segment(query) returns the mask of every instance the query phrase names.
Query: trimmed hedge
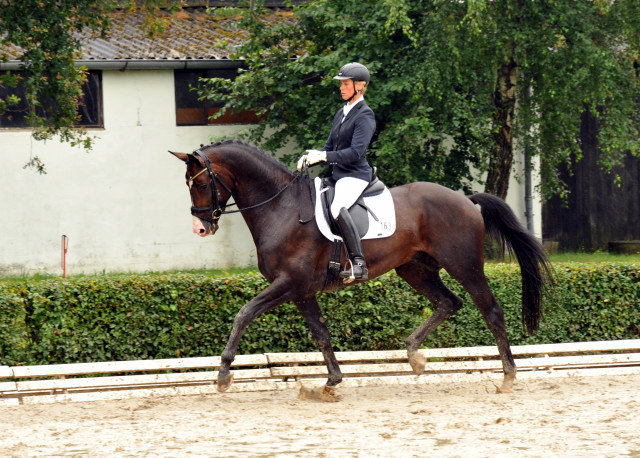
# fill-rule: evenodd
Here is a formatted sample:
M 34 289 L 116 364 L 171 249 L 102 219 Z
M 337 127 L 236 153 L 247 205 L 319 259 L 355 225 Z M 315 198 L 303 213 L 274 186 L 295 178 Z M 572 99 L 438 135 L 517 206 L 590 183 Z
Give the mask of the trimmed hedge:
M 0 281 L 0 365 L 18 365 L 205 356 L 218 355 L 222 352 L 238 309 L 265 288 L 267 283 L 258 273 L 221 278 L 192 274 L 130 275 L 47 280 Z M 636 338 L 640 337 L 640 264 L 584 264 L 556 263 L 556 286 L 545 294 L 545 319 L 538 334 L 525 338 L 521 325 L 519 268 L 513 264 L 488 264 L 485 271 L 495 295 L 504 310 L 508 334 L 513 345 Z M 404 340 L 431 312 L 431 304 L 392 272 L 371 282 L 332 293 L 318 295 L 336 350 L 379 350 L 404 348 Z M 238 354 L 318 350 L 303 320 L 293 304 L 286 304 L 254 320 L 242 338 Z M 464 300 L 465 307 L 437 329 L 424 343 L 428 347 L 478 346 L 495 344 L 479 313 L 459 285 L 443 274 L 444 281 Z

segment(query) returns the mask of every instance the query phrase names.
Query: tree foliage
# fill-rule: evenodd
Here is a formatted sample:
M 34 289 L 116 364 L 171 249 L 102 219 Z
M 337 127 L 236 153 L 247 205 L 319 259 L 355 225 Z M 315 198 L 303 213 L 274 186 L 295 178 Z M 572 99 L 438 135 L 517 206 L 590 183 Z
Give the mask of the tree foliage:
M 116 2 L 105 0 L 61 0 L 54 2 L 39 0 L 4 0 L 0 8 L 0 33 L 3 49 L 13 49 L 17 54 L 11 58 L 24 63 L 19 76 L 10 73 L 0 77 L 0 84 L 12 86 L 20 83 L 25 89 L 27 105 L 31 108 L 26 121 L 35 128 L 35 139 L 46 139 L 58 134 L 61 140 L 89 148 L 92 142 L 84 131 L 74 128 L 77 118 L 77 107 L 82 94 L 81 85 L 86 79 L 86 70 L 74 64 L 80 48 L 80 33 L 86 30 L 104 34 L 109 24 L 106 13 Z M 4 112 L 8 104 L 15 104 L 19 100 L 0 100 L 0 113 Z M 43 167 L 38 158 L 33 158 L 33 165 Z M 2 61 L 7 61 L 9 56 L 1 55 Z
M 250 29 L 252 37 L 233 53 L 246 61 L 246 68 L 235 81 L 210 80 L 206 97 L 225 100 L 228 108 L 240 111 L 253 108 L 263 116 L 259 126 L 248 134 L 250 139 L 273 151 L 293 140 L 301 149 L 322 146 L 329 129 L 329 121 L 342 102 L 331 76 L 346 62 L 359 60 L 372 70 L 372 85 L 365 98 L 375 111 L 378 125 L 369 157 L 390 185 L 425 179 L 467 191 L 477 176 L 472 170 L 486 171 L 486 191 L 505 197 L 515 145 L 542 158 L 543 191 L 548 195 L 566 192 L 558 176 L 558 166 L 580 156 L 580 117 L 586 110 L 600 117 L 599 138 L 603 167 L 610 169 L 628 154 L 640 154 L 638 119 L 640 35 L 640 11 L 635 0 L 491 0 L 315 0 L 297 2 L 292 14 L 278 24 L 265 20 L 260 0 L 251 0 L 241 9 L 229 13 L 242 15 L 237 27 Z M 73 129 L 85 70 L 75 65 L 82 33 L 104 34 L 108 27 L 108 13 L 113 7 L 141 7 L 151 12 L 160 7 L 179 8 L 180 0 L 56 0 L 0 0 L 0 35 L 4 49 L 20 50 L 17 58 L 26 65 L 19 81 L 15 74 L 0 76 L 0 85 L 24 84 L 36 137 L 43 140 L 58 134 L 62 140 L 89 148 L 92 140 L 81 130 Z M 162 25 L 150 15 L 147 27 L 150 33 Z M 0 112 L 16 99 L 0 100 Z
M 490 2 L 475 0 L 315 0 L 297 5 L 290 19 L 276 27 L 268 26 L 259 7 L 245 9 L 241 26 L 251 29 L 251 40 L 234 52 L 237 57 L 246 59 L 246 67 L 235 81 L 210 80 L 205 96 L 226 102 L 227 108 L 238 111 L 255 108 L 262 116 L 261 125 L 245 134 L 269 150 L 277 150 L 293 138 L 300 149 L 323 146 L 333 114 L 342 103 L 332 77 L 345 62 L 357 61 L 369 66 L 373 78 L 366 99 L 375 111 L 378 125 L 369 156 L 389 185 L 425 179 L 467 191 L 474 178 L 473 169 L 487 172 L 486 191 L 505 197 L 515 145 L 542 157 L 543 191 L 548 195 L 566 192 L 557 175 L 558 165 L 580 156 L 580 119 L 585 110 L 600 116 L 602 124 L 599 136 L 603 167 L 610 168 L 629 153 L 639 154 L 638 109 L 638 67 L 640 27 L 640 10 L 634 0 L 557 0 L 551 1 L 497 0 Z
M 109 26 L 109 12 L 118 7 L 133 9 L 140 8 L 149 13 L 146 26 L 151 34 L 161 29 L 161 24 L 152 13 L 161 6 L 172 9 L 177 8 L 181 2 L 170 0 L 145 0 L 136 2 L 131 0 L 0 0 L 0 42 L 2 46 L 0 61 L 19 60 L 23 63 L 19 73 L 14 72 L 0 73 L 0 86 L 14 87 L 19 84 L 25 89 L 26 105 L 30 108 L 26 120 L 34 129 L 34 138 L 44 140 L 57 136 L 64 142 L 90 149 L 92 145 L 92 139 L 84 129 L 75 127 L 79 118 L 78 109 L 82 94 L 82 85 L 86 78 L 86 69 L 75 64 L 80 55 L 82 38 L 92 34 L 104 36 Z M 0 114 L 4 113 L 8 107 L 22 102 L 15 95 L 4 100 L 0 98 Z M 28 165 L 36 167 L 40 172 L 44 171 L 44 165 L 38 157 L 33 157 Z

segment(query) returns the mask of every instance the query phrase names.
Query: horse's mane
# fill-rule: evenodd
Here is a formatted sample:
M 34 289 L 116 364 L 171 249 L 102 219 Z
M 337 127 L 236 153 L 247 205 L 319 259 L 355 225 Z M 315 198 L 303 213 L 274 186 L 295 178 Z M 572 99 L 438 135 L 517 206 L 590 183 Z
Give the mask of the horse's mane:
M 207 147 L 210 148 L 215 148 L 229 146 L 235 146 L 244 151 L 266 162 L 276 168 L 290 174 L 292 173 L 286 165 L 272 155 L 252 144 L 241 140 L 233 139 L 228 139 L 213 143 Z

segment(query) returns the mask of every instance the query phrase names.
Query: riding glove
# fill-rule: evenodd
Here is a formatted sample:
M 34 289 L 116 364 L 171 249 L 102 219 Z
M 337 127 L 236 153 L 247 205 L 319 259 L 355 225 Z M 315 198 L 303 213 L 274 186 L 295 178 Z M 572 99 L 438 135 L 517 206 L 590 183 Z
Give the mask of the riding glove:
M 321 162 L 326 162 L 326 151 L 314 150 L 306 150 L 307 154 L 307 161 L 309 165 L 314 165 Z
M 298 171 L 302 170 L 303 166 L 307 163 L 307 155 L 302 155 L 304 156 L 301 156 L 297 164 L 297 169 Z
M 301 170 L 305 164 L 311 166 L 321 162 L 326 162 L 326 151 L 312 150 L 305 150 L 308 154 L 301 156 L 297 164 L 297 170 Z

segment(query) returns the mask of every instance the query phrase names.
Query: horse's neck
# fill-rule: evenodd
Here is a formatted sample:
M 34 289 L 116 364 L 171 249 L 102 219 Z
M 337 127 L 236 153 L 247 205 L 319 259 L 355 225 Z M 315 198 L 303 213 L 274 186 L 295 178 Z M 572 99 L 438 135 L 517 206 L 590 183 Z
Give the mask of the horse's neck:
M 284 220 L 289 220 L 285 214 L 292 211 L 293 206 L 286 203 L 297 200 L 298 187 L 289 185 L 295 176 L 276 166 L 270 161 L 260 157 L 249 157 L 250 153 L 245 156 L 241 154 L 234 155 L 234 159 L 226 163 L 227 169 L 234 179 L 235 185 L 233 196 L 238 209 L 249 209 L 241 212 L 256 246 L 260 248 L 266 239 L 273 241 L 274 237 L 274 228 Z
M 274 195 L 294 177 L 291 174 L 274 166 L 271 162 L 259 156 L 254 156 L 249 153 L 243 154 L 234 154 L 232 160 L 225 161 L 229 172 L 234 178 L 236 188 L 234 197 L 240 206 L 249 206 L 258 204 Z

